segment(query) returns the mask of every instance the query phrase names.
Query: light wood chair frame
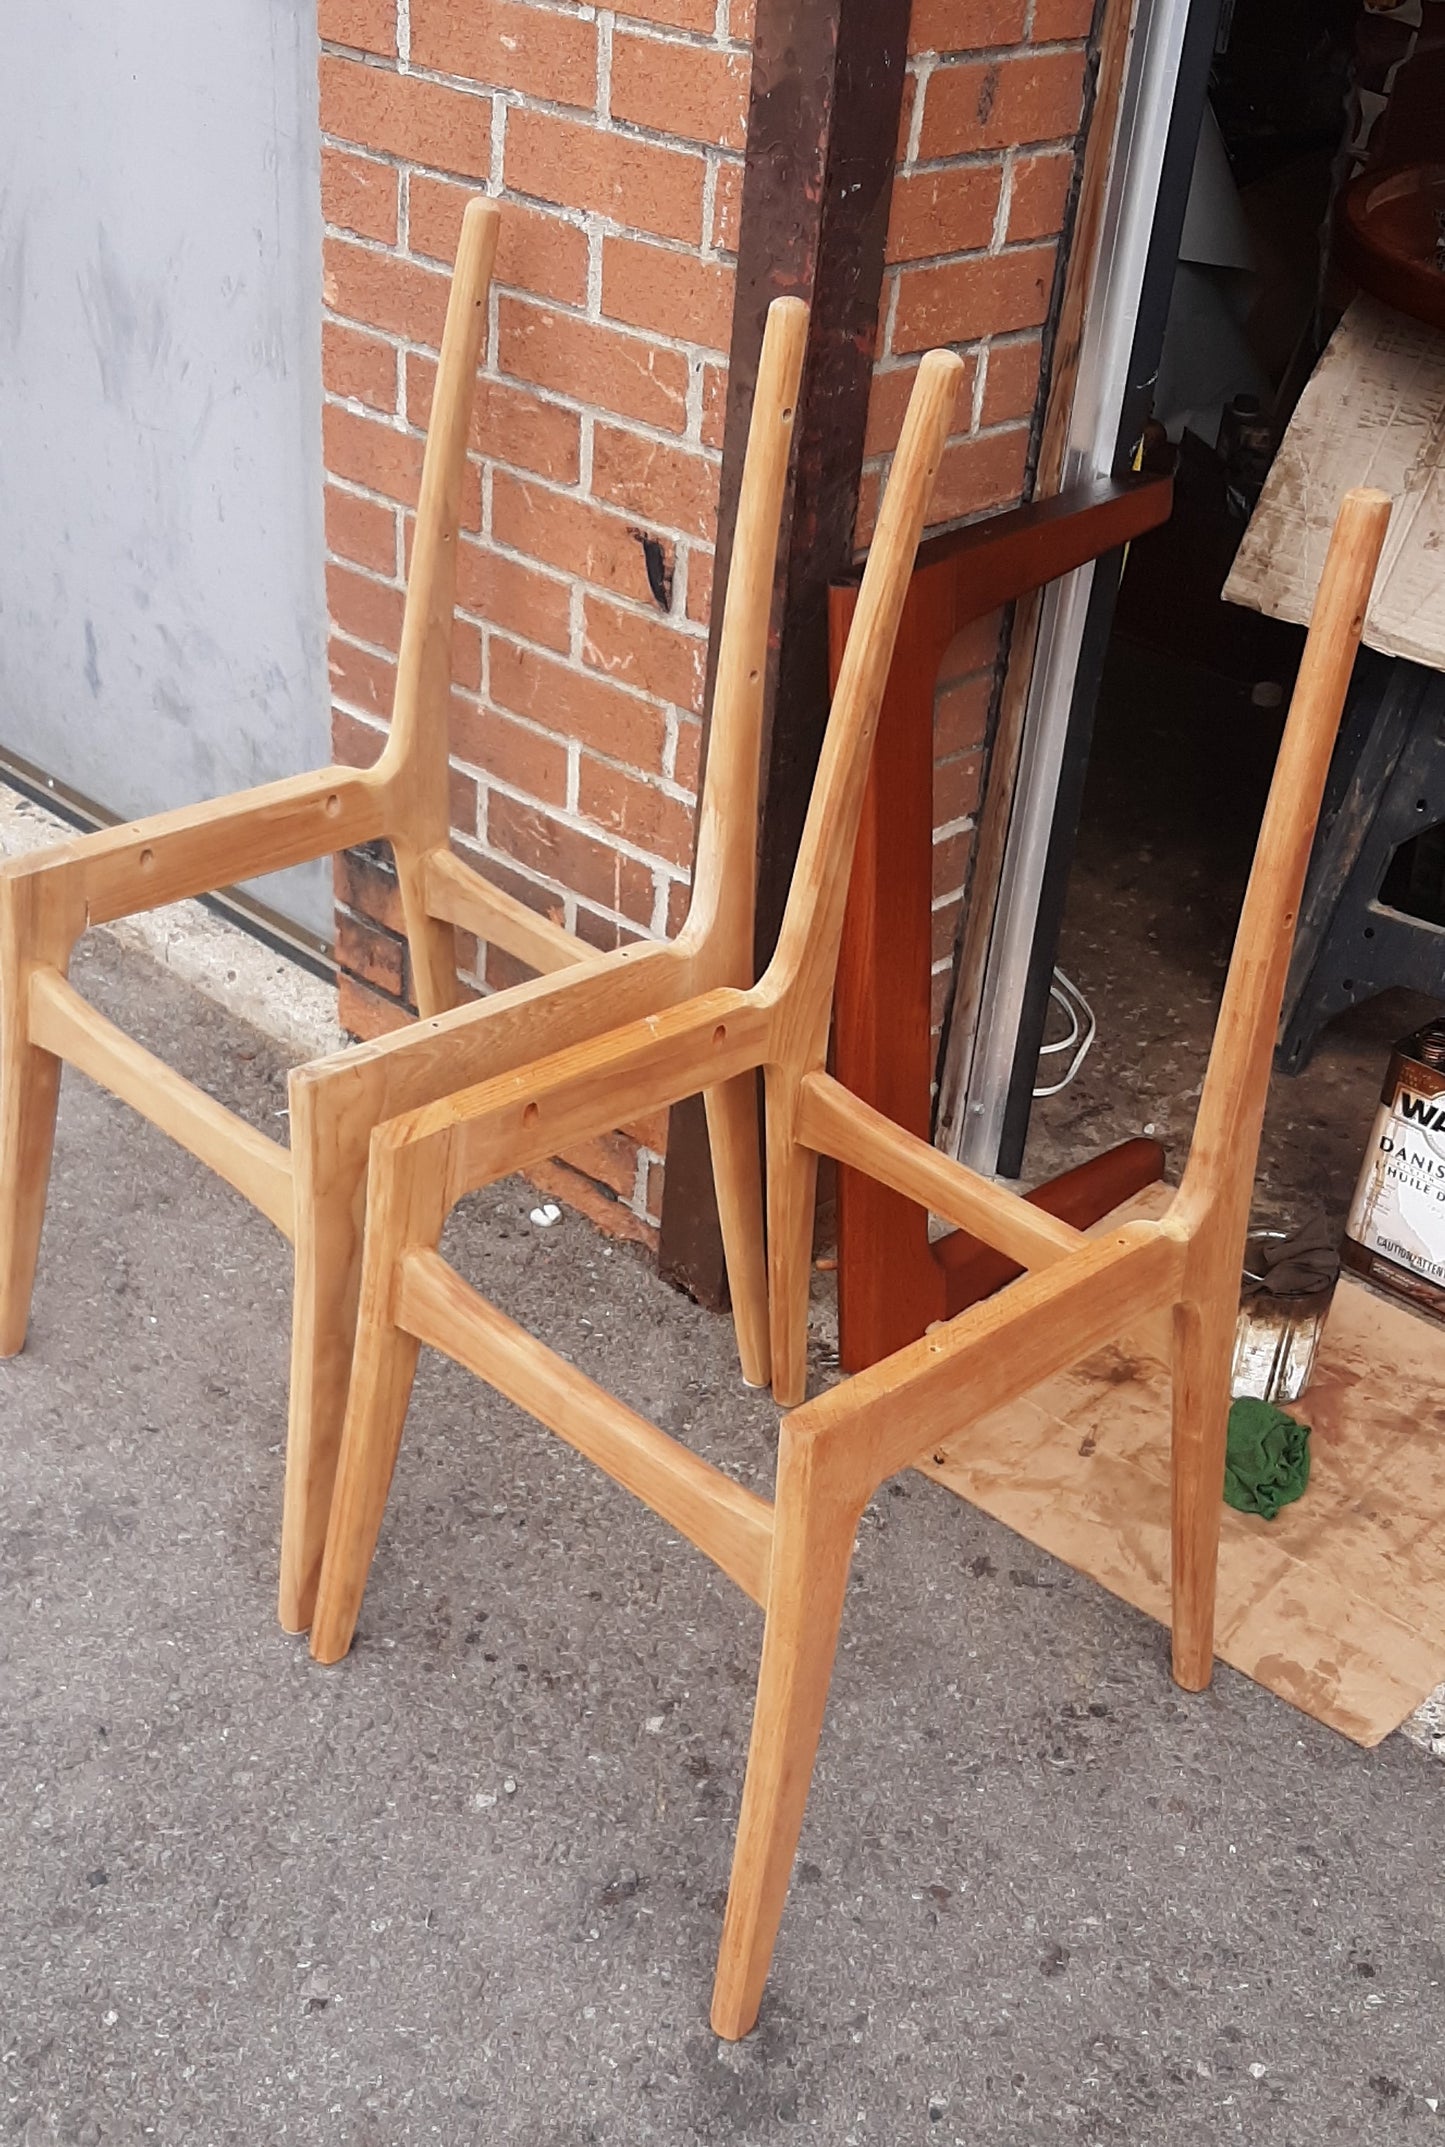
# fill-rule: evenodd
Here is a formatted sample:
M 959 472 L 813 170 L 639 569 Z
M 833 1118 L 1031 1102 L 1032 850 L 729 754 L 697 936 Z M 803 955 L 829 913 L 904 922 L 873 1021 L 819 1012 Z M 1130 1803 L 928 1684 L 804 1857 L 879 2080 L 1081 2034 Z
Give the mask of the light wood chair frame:
M 448 722 L 457 552 L 470 418 L 501 212 L 479 197 L 464 212 L 425 450 L 389 740 L 376 765 L 363 771 L 338 766 L 73 840 L 0 865 L 0 1356 L 23 1347 L 44 1216 L 62 1063 L 74 1066 L 137 1110 L 249 1199 L 295 1246 L 295 1294 L 279 1613 L 288 1631 L 309 1625 L 321 1560 L 355 1332 L 369 1136 L 380 1121 L 626 1021 L 752 977 L 755 855 L 763 695 L 777 550 L 808 315 L 801 300 L 780 300 L 771 308 L 762 351 L 724 610 L 692 901 L 678 937 L 600 953 L 467 868 L 448 843 Z M 86 928 L 384 836 L 394 848 L 421 1020 L 292 1073 L 289 1152 L 199 1090 L 101 1016 L 67 980 L 69 957 Z M 761 1182 L 755 1097 L 751 1080 L 713 1087 L 706 1104 L 744 1375 L 761 1386 L 769 1380 L 766 1277 L 757 1243 Z M 453 926 L 501 947 L 540 975 L 470 1005 L 458 1005 Z
M 861 1102 L 825 1071 L 830 1004 L 849 869 L 873 734 L 900 608 L 953 397 L 958 365 L 933 353 L 921 369 L 849 637 L 778 950 L 752 991 L 719 991 L 382 1125 L 374 1135 L 357 1357 L 312 1645 L 319 1660 L 336 1660 L 349 1645 L 386 1500 L 421 1344 L 439 1348 L 587 1455 L 712 1558 L 766 1613 L 755 1713 L 711 2016 L 719 2035 L 740 2037 L 755 2022 L 787 1891 L 824 1710 L 857 1525 L 867 1502 L 887 1478 L 1159 1308 L 1173 1314 L 1173 1660 L 1177 1681 L 1195 1690 L 1209 1681 L 1230 1368 L 1240 1267 L 1280 998 L 1320 794 L 1389 512 L 1382 494 L 1349 494 L 1329 553 L 1249 883 L 1184 1182 L 1162 1221 L 1133 1221 L 1094 1239 L 942 1155 Z M 467 1192 L 622 1118 L 763 1068 L 766 1082 L 773 1387 L 785 1414 L 771 1505 L 697 1458 L 487 1304 L 438 1252 L 447 1213 Z M 811 1233 L 820 1155 L 869 1173 L 1025 1267 L 1023 1279 L 868 1369 L 804 1403 Z

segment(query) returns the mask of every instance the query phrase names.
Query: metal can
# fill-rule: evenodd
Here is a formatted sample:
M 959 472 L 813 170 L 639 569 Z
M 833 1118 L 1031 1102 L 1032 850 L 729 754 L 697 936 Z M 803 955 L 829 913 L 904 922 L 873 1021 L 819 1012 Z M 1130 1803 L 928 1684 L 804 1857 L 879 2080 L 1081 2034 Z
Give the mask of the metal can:
M 1436 1020 L 1398 1042 L 1392 1054 L 1342 1243 L 1342 1261 L 1354 1272 L 1439 1320 L 1445 1321 L 1445 1020 Z
M 1283 1406 L 1299 1401 L 1308 1385 L 1335 1288 L 1334 1274 L 1308 1288 L 1279 1289 L 1269 1281 L 1270 1253 L 1289 1241 L 1289 1231 L 1254 1228 L 1247 1239 L 1231 1376 L 1231 1393 L 1234 1398 L 1248 1397 Z

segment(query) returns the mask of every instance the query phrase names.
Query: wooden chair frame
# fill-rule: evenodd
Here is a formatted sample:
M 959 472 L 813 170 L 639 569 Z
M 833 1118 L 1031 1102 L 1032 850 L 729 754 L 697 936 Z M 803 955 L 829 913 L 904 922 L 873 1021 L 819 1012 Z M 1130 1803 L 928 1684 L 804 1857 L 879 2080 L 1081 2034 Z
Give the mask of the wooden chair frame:
M 369 1137 L 380 1120 L 712 988 L 752 979 L 755 852 L 763 689 L 778 539 L 808 315 L 801 300 L 776 301 L 767 320 L 726 596 L 693 897 L 679 937 L 599 953 L 471 871 L 448 846 L 448 713 L 457 547 L 469 423 L 499 221 L 497 205 L 479 197 L 465 211 L 428 431 L 390 737 L 379 762 L 364 772 L 338 766 L 63 843 L 0 867 L 0 1355 L 23 1347 L 45 1206 L 62 1061 L 76 1067 L 133 1107 L 229 1182 L 295 1244 L 295 1301 L 279 1610 L 289 1631 L 311 1622 L 354 1341 Z M 394 846 L 422 1020 L 292 1074 L 289 1154 L 166 1066 L 93 1010 L 66 978 L 72 947 L 88 927 L 383 836 Z M 750 1080 L 709 1092 L 708 1119 L 741 1356 L 751 1382 L 769 1380 L 766 1281 L 758 1240 L 761 1188 L 755 1094 Z M 500 946 L 541 975 L 519 986 L 459 1007 L 453 926 Z
M 1173 1319 L 1173 1637 L 1175 1678 L 1195 1690 L 1209 1681 L 1230 1368 L 1242 1251 L 1280 999 L 1319 799 L 1390 508 L 1382 494 L 1348 495 L 1330 549 L 1249 884 L 1184 1181 L 1162 1221 L 1133 1221 L 1094 1238 L 971 1172 L 864 1104 L 825 1071 L 829 1011 L 849 869 L 870 749 L 904 592 L 957 381 L 958 362 L 935 352 L 922 365 L 849 637 L 778 949 L 755 989 L 717 991 L 380 1126 L 374 1135 L 357 1355 L 313 1638 L 313 1654 L 331 1662 L 349 1646 L 394 1467 L 420 1345 L 438 1347 L 588 1456 L 697 1545 L 766 1612 L 751 1743 L 711 2016 L 721 2036 L 742 2036 L 755 2020 L 784 1904 L 823 1716 L 857 1523 L 881 1482 L 1159 1308 Z M 447 1212 L 467 1192 L 628 1116 L 749 1075 L 765 1070 L 773 1382 L 784 1416 L 772 1505 L 688 1452 L 486 1303 L 437 1251 Z M 1025 1278 L 811 1401 L 803 1402 L 814 1189 L 820 1154 L 867 1173 L 1025 1267 Z

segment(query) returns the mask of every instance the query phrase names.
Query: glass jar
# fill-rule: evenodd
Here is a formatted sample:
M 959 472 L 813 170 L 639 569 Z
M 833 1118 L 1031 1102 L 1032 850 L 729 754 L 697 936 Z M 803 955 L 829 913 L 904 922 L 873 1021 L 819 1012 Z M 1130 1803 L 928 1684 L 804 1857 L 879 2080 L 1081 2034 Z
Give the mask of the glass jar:
M 1268 1248 L 1287 1242 L 1291 1233 L 1281 1229 L 1256 1229 L 1247 1238 L 1230 1391 L 1235 1398 L 1250 1397 L 1285 1407 L 1297 1401 L 1307 1389 L 1337 1280 L 1335 1275 L 1311 1288 L 1281 1289 L 1268 1286 Z

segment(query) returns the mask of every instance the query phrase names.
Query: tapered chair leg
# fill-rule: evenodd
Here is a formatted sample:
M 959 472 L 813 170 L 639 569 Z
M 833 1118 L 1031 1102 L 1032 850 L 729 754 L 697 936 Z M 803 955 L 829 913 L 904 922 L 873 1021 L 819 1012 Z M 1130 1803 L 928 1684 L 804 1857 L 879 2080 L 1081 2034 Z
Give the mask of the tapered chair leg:
M 752 1387 L 767 1387 L 770 1377 L 768 1282 L 763 1216 L 762 1171 L 759 1135 L 757 1085 L 752 1072 L 705 1092 L 705 1102 L 711 1155 L 737 1342 L 744 1381 Z
M 778 1403 L 786 1409 L 800 1405 L 806 1395 L 808 1319 L 818 1156 L 795 1140 L 797 1082 L 770 1068 L 767 1075 L 767 1191 L 769 1302 L 773 1392 Z
M 34 951 L 31 883 L 23 878 L 0 882 L 0 1357 L 10 1357 L 24 1348 L 48 1190 L 61 1074 L 61 1061 L 29 1042 L 27 992 Z
M 290 1134 L 296 1218 L 291 1381 L 282 1532 L 279 1617 L 284 1630 L 302 1633 L 312 1622 L 345 1419 L 360 1290 L 370 1124 L 376 1108 L 368 1090 L 339 1096 L 339 1085 L 292 1079 L 290 1094 Z
M 397 1459 L 420 1346 L 387 1319 L 366 1317 L 361 1324 L 332 1499 L 329 1528 L 311 1625 L 311 1654 L 321 1663 L 339 1662 L 351 1645 Z
M 0 1017 L 0 1357 L 11 1357 L 24 1347 L 45 1211 L 61 1075 L 61 1061 L 27 1043 L 22 1020 Z
M 1202 1690 L 1209 1684 L 1213 1668 L 1215 1604 L 1234 1334 L 1237 1315 L 1234 1293 L 1214 1289 L 1196 1300 L 1176 1306 L 1173 1327 L 1172 1396 L 1172 1665 L 1175 1682 L 1189 1691 Z
M 364 1253 L 357 1321 L 358 1333 L 311 1634 L 311 1653 L 319 1662 L 338 1662 L 351 1644 L 398 1453 L 419 1354 L 419 1342 L 395 1323 L 394 1310 L 407 1250 L 437 1247 L 448 1210 L 445 1157 L 439 1155 L 417 1167 L 406 1155 L 386 1146 L 384 1130 L 373 1137 L 369 1153 Z
M 816 1439 L 791 1433 L 786 1419 L 781 1427 L 772 1559 L 763 1645 L 746 1776 L 712 2003 L 712 2026 L 721 2037 L 737 2040 L 749 2031 L 756 2019 L 789 1887 L 830 1681 L 854 1542 L 864 1498 L 830 1471 Z
M 422 861 L 398 841 L 393 844 L 403 904 L 403 915 L 415 997 L 420 1018 L 425 1019 L 460 1006 L 462 995 L 457 973 L 455 932 L 451 924 L 429 915 L 425 905 Z

